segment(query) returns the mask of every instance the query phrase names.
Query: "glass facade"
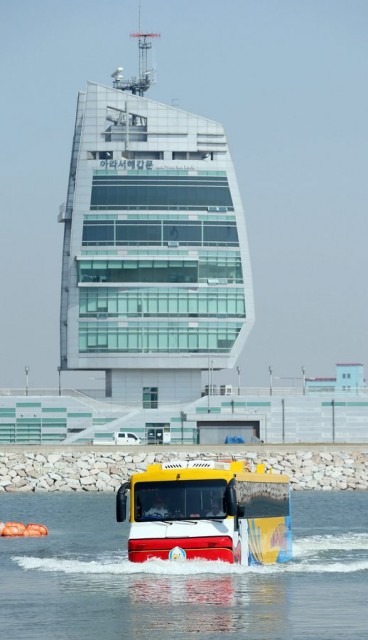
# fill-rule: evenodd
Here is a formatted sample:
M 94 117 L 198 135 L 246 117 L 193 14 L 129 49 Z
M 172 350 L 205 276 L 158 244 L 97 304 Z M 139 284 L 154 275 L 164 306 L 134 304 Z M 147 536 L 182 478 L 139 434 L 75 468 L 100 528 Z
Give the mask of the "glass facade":
M 245 317 L 245 302 L 243 290 L 239 288 L 233 289 L 217 288 L 199 289 L 159 288 L 131 288 L 123 290 L 116 288 L 87 287 L 80 290 L 80 307 L 79 314 L 80 318 L 103 318 L 145 317 L 158 316 L 217 317 L 222 316 Z
M 218 176 L 210 176 L 168 175 L 164 176 L 156 175 L 94 175 L 93 179 L 90 210 L 106 210 L 147 209 L 153 210 L 162 209 L 184 209 L 207 210 L 209 206 L 219 206 L 233 208 L 230 191 L 226 177 Z
M 230 255 L 219 260 L 209 255 L 201 257 L 197 260 L 185 260 L 174 258 L 170 260 L 161 259 L 151 260 L 147 259 L 107 260 L 78 260 L 78 275 L 79 283 L 166 283 L 203 283 L 209 280 L 225 280 L 229 283 L 239 283 L 243 282 L 241 260 L 235 256 Z
M 128 322 L 122 326 L 115 322 L 89 322 L 81 321 L 79 325 L 79 350 L 83 353 L 123 352 L 128 353 L 203 353 L 213 352 L 229 353 L 241 328 L 241 323 L 210 323 L 198 322 L 193 326 L 183 322 L 152 322 L 148 323 Z
M 219 221 L 153 220 L 149 219 L 143 220 L 88 220 L 84 221 L 82 246 L 105 246 L 144 245 L 163 246 L 171 244 L 189 246 L 235 246 L 239 245 L 237 230 L 235 221 Z

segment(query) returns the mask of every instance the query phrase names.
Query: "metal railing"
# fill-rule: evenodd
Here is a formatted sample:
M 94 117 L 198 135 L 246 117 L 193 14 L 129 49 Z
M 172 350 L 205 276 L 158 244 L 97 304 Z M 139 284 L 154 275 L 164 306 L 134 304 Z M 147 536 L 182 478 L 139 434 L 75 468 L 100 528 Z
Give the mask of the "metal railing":
M 271 393 L 269 387 L 240 387 L 224 385 L 212 385 L 209 389 L 209 396 L 216 398 L 231 398 L 235 400 L 239 397 L 268 397 L 271 399 L 274 397 L 282 398 L 287 397 L 306 397 L 310 398 L 319 397 L 354 397 L 359 396 L 368 397 L 368 387 L 357 387 L 349 390 L 335 389 L 318 390 L 308 389 L 304 389 L 300 387 L 273 387 Z M 0 397 L 40 397 L 63 396 L 94 401 L 104 403 L 116 403 L 136 406 L 136 401 L 129 402 L 121 401 L 104 396 L 104 389 L 43 388 L 24 388 L 0 388 Z M 175 400 L 167 402 L 159 402 L 159 406 L 170 406 L 184 404 L 189 404 L 198 400 L 199 398 L 191 401 L 185 400 Z M 201 397 L 208 397 L 207 388 L 202 390 Z M 222 390 L 222 386 L 227 386 L 226 390 Z

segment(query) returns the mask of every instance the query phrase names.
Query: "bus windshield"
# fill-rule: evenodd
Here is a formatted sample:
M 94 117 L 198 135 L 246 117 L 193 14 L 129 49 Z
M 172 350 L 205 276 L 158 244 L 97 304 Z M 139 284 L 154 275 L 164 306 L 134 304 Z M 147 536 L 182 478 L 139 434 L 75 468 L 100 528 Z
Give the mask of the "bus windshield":
M 134 492 L 134 520 L 139 521 L 166 520 L 189 520 L 221 518 L 225 518 L 227 509 L 225 498 L 226 481 L 222 479 L 214 479 L 212 480 L 188 480 L 157 482 L 136 482 Z

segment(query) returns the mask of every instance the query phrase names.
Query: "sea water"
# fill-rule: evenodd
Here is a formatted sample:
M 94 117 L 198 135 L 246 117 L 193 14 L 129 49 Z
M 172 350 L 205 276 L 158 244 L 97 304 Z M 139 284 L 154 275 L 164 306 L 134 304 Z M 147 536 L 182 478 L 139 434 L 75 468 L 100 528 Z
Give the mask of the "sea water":
M 0 494 L 0 521 L 43 522 L 50 530 L 46 538 L 0 538 L 0 637 L 18 640 L 65 640 L 176 639 L 217 640 L 236 637 L 252 640 L 368 640 L 368 492 L 316 492 L 292 493 L 294 559 L 287 564 L 263 567 L 243 567 L 217 562 L 173 562 L 155 561 L 135 565 L 127 560 L 127 525 L 115 522 L 115 496 L 111 494 Z

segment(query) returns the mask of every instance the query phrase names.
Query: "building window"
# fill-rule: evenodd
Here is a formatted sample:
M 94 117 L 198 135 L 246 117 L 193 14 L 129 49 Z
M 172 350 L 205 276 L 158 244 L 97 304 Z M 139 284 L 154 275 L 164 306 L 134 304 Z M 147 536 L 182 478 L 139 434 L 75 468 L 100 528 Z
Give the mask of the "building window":
M 211 281 L 212 285 L 218 284 L 241 283 L 243 279 L 241 262 L 240 257 L 219 258 L 207 256 L 199 258 L 199 262 L 192 260 L 185 261 L 176 259 L 168 260 L 108 260 L 84 260 L 78 261 L 78 272 L 79 282 L 85 283 L 92 282 L 113 282 L 117 283 L 132 282 L 146 283 L 168 282 L 173 283 L 177 282 L 192 283 Z
M 143 408 L 146 409 L 156 409 L 158 406 L 158 388 L 156 387 L 144 387 L 143 390 Z
M 96 246 L 100 245 L 125 246 L 150 245 L 167 246 L 217 246 L 221 245 L 230 246 L 239 246 L 238 235 L 235 221 L 198 221 L 176 220 L 172 221 L 160 220 L 89 220 L 84 220 L 82 246 Z
M 106 289 L 102 287 L 84 287 L 80 290 L 79 313 L 80 318 L 95 318 L 158 317 L 168 316 L 173 317 L 245 317 L 245 303 L 243 290 L 233 288 L 228 290 L 216 287 L 212 288 L 191 290 L 175 288 L 130 288 L 126 290 L 121 290 L 113 288 Z
M 135 260 L 114 260 L 108 261 L 102 260 L 100 261 L 92 261 L 79 262 L 79 279 L 83 282 L 175 282 L 196 283 L 198 280 L 198 262 L 190 260 L 186 261 L 180 260 L 143 260 L 139 261 Z
M 117 352 L 124 353 L 206 353 L 210 352 L 223 353 L 230 352 L 242 327 L 241 323 L 226 322 L 222 323 L 196 323 L 196 326 L 190 326 L 185 322 L 174 322 L 142 323 L 128 322 L 128 326 L 120 326 L 112 322 L 105 322 L 101 320 L 97 322 L 80 322 L 79 339 L 79 353 Z
M 127 175 L 95 175 L 93 179 L 91 201 L 91 210 L 118 210 L 146 208 L 151 209 L 179 209 L 177 208 L 207 210 L 209 206 L 234 208 L 227 179 L 222 176 L 158 176 L 153 174 L 148 176 Z

